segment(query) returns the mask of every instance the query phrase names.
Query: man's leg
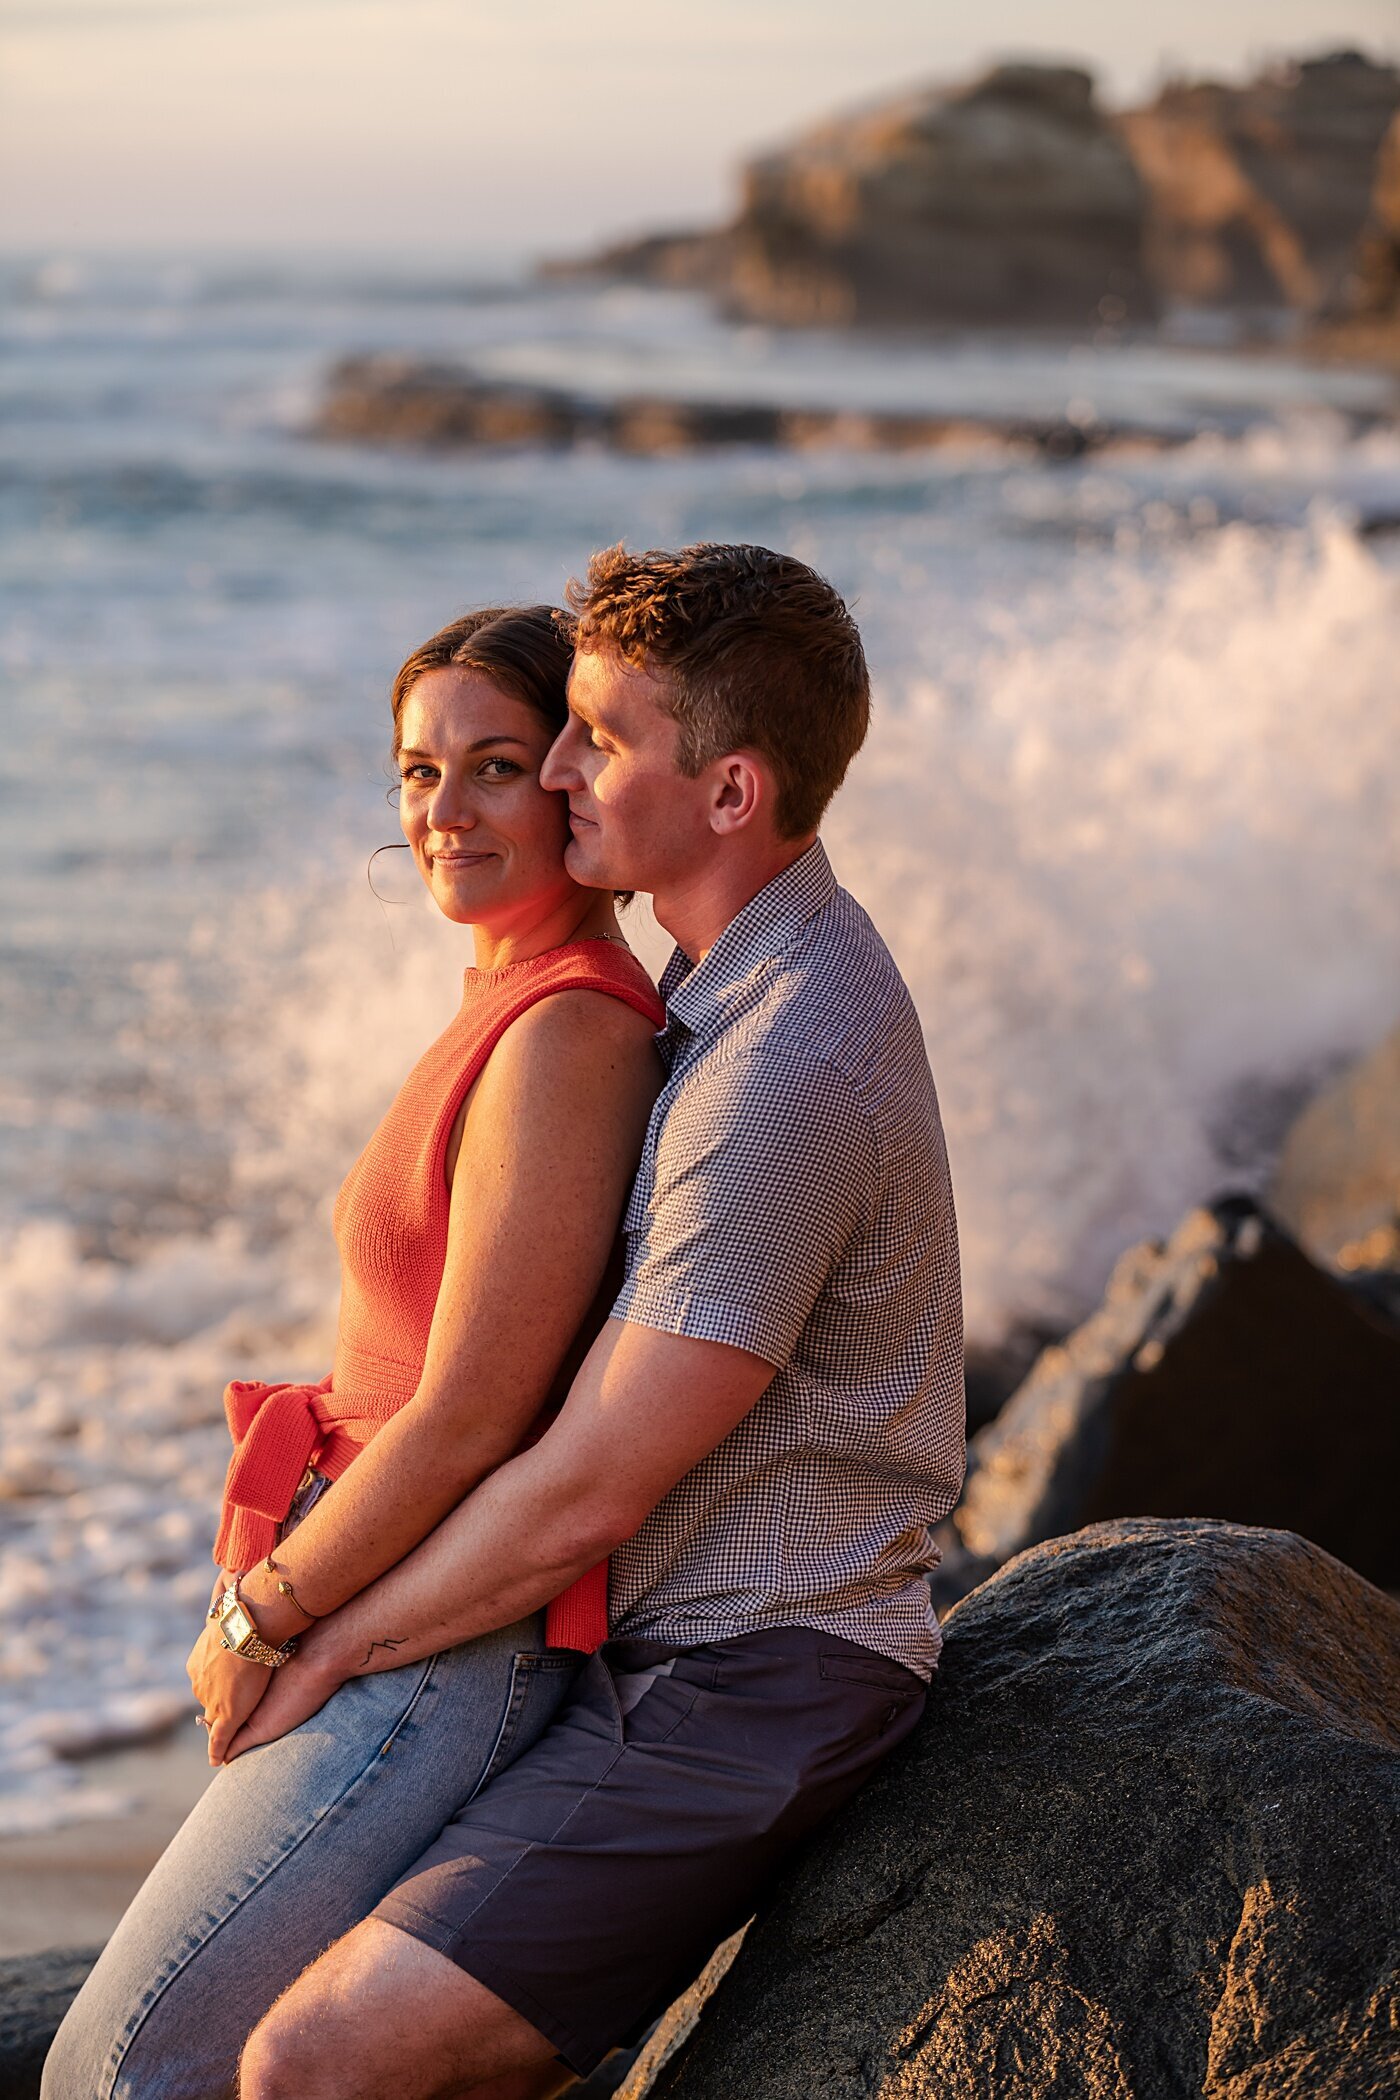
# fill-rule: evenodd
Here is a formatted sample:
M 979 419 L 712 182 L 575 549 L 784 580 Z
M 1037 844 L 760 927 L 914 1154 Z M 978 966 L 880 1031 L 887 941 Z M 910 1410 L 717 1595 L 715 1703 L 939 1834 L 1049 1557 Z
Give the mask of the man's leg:
M 242 2100 L 462 2100 L 531 2100 L 538 2089 L 506 2082 L 557 2074 L 556 2054 L 584 2076 L 619 2042 L 639 2032 L 751 1911 L 779 1862 L 908 1734 L 924 1704 L 924 1685 L 907 1669 L 855 1644 L 810 1629 L 784 1628 L 679 1650 L 657 1641 L 615 1641 L 584 1668 L 550 1730 L 457 1814 L 378 1909 L 312 1966 L 255 2031 L 245 2056 Z
M 400 2100 L 545 2100 L 572 2082 L 573 2074 L 560 2066 L 550 2043 L 513 2010 L 444 1955 L 393 1927 L 370 1917 L 328 1950 L 276 2003 L 249 2039 L 241 2063 L 240 2100 L 380 2100 L 388 2092 Z

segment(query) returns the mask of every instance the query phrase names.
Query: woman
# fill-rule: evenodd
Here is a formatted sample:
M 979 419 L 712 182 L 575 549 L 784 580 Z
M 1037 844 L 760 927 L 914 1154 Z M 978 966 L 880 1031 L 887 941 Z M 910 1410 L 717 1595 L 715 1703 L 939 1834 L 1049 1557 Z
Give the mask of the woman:
M 565 716 L 570 642 L 549 607 L 478 612 L 442 630 L 403 664 L 392 694 L 402 829 L 423 879 L 446 917 L 473 929 L 476 956 L 458 1016 L 415 1068 L 342 1189 L 335 1209 L 343 1291 L 334 1373 L 317 1387 L 231 1385 L 225 1397 L 234 1442 L 216 1551 L 221 1571 L 189 1668 L 218 1774 L 132 1905 L 65 2021 L 45 2069 L 45 2100 L 207 2100 L 230 2089 L 241 2044 L 281 1990 L 400 1879 L 462 1802 L 542 1731 L 584 1652 L 606 1637 L 606 1568 L 593 1571 L 543 1615 L 417 1664 L 350 1682 L 311 1720 L 276 1742 L 228 1757 L 275 1669 L 295 1666 L 295 1636 L 393 1566 L 549 1416 L 608 1306 L 617 1225 L 660 1077 L 651 1036 L 664 1016 L 652 985 L 621 939 L 609 894 L 581 889 L 565 870 L 566 804 L 538 784 L 539 767 Z

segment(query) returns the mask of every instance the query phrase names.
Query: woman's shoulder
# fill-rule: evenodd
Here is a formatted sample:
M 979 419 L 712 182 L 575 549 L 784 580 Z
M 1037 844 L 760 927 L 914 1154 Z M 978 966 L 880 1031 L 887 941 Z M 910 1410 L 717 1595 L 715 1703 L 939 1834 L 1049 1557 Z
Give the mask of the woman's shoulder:
M 586 1061 L 599 1050 L 638 1046 L 650 1050 L 663 1008 L 648 1005 L 641 987 L 635 999 L 614 988 L 583 982 L 563 982 L 527 1007 L 502 1037 L 496 1052 L 525 1057 L 559 1056 Z
M 547 1131 L 582 1129 L 617 1117 L 626 1125 L 649 1112 L 663 1077 L 654 1039 L 656 1024 L 651 1017 L 606 991 L 576 984 L 533 1002 L 512 1021 L 494 1046 L 467 1105 L 467 1127 L 493 1143 L 505 1132 L 512 1144 Z

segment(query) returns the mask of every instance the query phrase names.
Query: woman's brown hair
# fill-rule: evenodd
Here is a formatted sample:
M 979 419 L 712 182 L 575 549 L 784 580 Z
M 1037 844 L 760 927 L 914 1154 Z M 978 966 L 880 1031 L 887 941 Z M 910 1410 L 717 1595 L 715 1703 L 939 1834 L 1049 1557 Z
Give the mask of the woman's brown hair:
M 410 654 L 396 674 L 392 690 L 393 754 L 399 755 L 401 711 L 414 685 L 427 671 L 452 666 L 481 670 L 502 691 L 539 712 L 556 732 L 567 719 L 567 680 L 573 656 L 573 623 L 569 615 L 545 604 L 525 607 L 491 607 L 468 613 L 447 624 Z

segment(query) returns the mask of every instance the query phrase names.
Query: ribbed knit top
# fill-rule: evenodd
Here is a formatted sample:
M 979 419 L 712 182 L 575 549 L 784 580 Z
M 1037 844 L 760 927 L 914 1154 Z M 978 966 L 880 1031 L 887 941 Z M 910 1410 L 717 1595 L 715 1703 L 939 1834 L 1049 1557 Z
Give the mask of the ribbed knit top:
M 271 1552 L 297 1486 L 309 1464 L 334 1480 L 419 1386 L 446 1257 L 450 1201 L 445 1165 L 448 1142 L 462 1102 L 507 1028 L 537 1001 L 562 991 L 595 990 L 621 999 L 661 1027 L 665 1010 L 649 977 L 625 946 L 601 939 L 577 941 L 497 970 L 467 970 L 462 1004 L 454 1020 L 416 1064 L 340 1190 L 333 1215 L 343 1283 L 333 1373 L 317 1386 L 273 1386 L 236 1381 L 225 1390 L 225 1405 L 234 1444 L 214 1558 L 224 1567 L 244 1569 Z M 586 1575 L 547 1609 L 546 1640 L 551 1644 L 592 1650 L 606 1638 L 606 1564 Z

